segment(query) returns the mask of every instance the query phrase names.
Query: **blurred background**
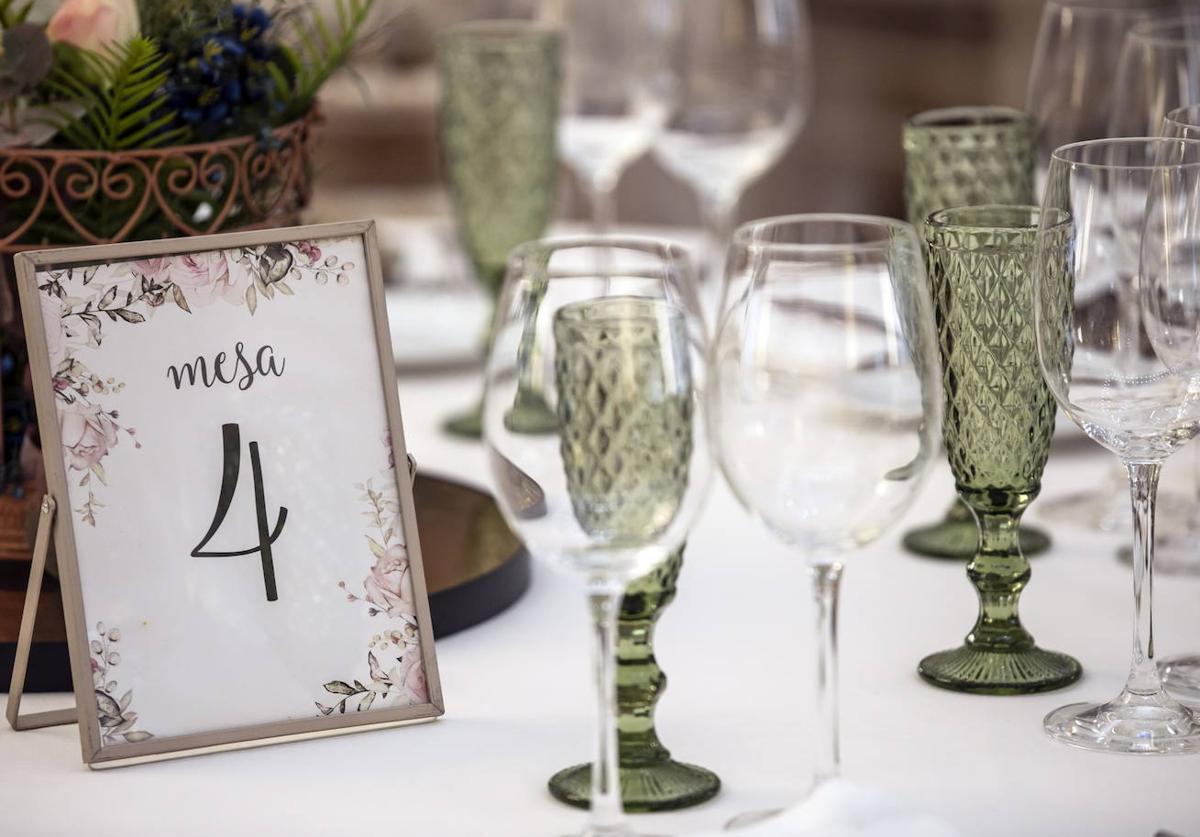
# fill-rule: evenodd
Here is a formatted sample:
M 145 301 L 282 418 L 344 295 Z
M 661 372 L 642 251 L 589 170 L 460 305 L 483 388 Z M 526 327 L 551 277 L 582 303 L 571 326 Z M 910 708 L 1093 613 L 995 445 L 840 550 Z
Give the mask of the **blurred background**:
M 802 131 L 777 164 L 749 187 L 737 211 L 740 219 L 807 211 L 858 211 L 903 217 L 901 123 L 908 115 L 939 106 L 985 104 L 1023 105 L 1043 0 L 809 0 L 816 71 L 814 103 Z M 449 216 L 450 209 L 440 177 L 436 123 L 438 92 L 434 57 L 436 32 L 450 24 L 473 19 L 534 16 L 537 3 L 513 0 L 380 0 L 374 34 L 356 65 L 357 75 L 342 73 L 323 92 L 314 221 L 349 216 Z M 645 155 L 626 170 L 616 194 L 620 222 L 695 225 L 700 219 L 694 194 Z M 588 218 L 587 198 L 566 169 L 560 171 L 557 218 Z

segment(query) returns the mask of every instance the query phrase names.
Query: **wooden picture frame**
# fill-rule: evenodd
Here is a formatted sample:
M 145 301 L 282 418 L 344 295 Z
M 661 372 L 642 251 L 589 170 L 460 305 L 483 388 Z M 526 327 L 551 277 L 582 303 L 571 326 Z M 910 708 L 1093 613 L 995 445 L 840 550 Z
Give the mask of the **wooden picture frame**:
M 80 725 L 83 760 L 93 768 L 119 765 L 430 720 L 444 713 L 410 479 L 395 463 L 404 463 L 407 456 L 395 379 L 374 223 L 371 220 L 279 229 L 21 253 L 16 258 L 19 292 L 30 352 L 30 365 L 50 496 L 43 505 L 43 521 L 51 519 L 64 602 L 77 715 Z M 78 407 L 100 392 L 110 393 L 114 401 L 120 401 L 119 371 L 107 368 L 102 376 L 86 370 L 78 372 L 76 354 L 63 354 L 61 334 L 49 333 L 47 323 L 53 326 L 71 318 L 67 336 L 87 343 L 77 353 L 91 352 L 87 358 L 108 352 L 111 358 L 130 358 L 132 348 L 123 348 L 121 340 L 133 347 L 133 338 L 114 337 L 116 348 L 101 350 L 100 328 L 116 334 L 128 324 L 173 317 L 174 327 L 146 327 L 147 334 L 157 335 L 160 345 L 140 347 L 146 363 L 166 367 L 166 388 L 173 384 L 181 399 L 203 397 L 202 385 L 223 391 L 240 390 L 242 394 L 214 395 L 217 410 L 227 404 L 278 412 L 287 395 L 258 396 L 245 394 L 253 390 L 254 382 L 246 386 L 244 375 L 239 379 L 233 373 L 251 371 L 249 355 L 243 358 L 242 332 L 230 328 L 229 334 L 220 333 L 226 314 L 228 322 L 248 323 L 258 309 L 285 303 L 300 293 L 313 293 L 310 303 L 345 319 L 361 316 L 373 331 L 373 363 L 376 364 L 384 415 L 380 416 L 384 445 L 390 441 L 390 463 L 374 474 L 390 473 L 381 483 L 353 484 L 374 506 L 378 533 L 366 535 L 370 551 L 365 560 L 343 558 L 344 549 L 331 556 L 309 545 L 314 541 L 294 541 L 304 546 L 292 551 L 304 554 L 305 569 L 319 566 L 320 573 L 306 573 L 292 584 L 308 584 L 318 592 L 294 597 L 307 605 L 314 595 L 324 608 L 328 592 L 328 621 L 341 631 L 329 644 L 338 648 L 348 647 L 343 634 L 352 638 L 360 625 L 390 627 L 381 646 L 373 634 L 366 657 L 370 665 L 370 674 L 354 679 L 353 673 L 324 683 L 314 699 L 313 717 L 294 717 L 296 694 L 281 698 L 281 717 L 266 722 L 259 717 L 244 724 L 223 720 L 213 728 L 204 727 L 206 714 L 219 711 L 209 708 L 190 707 L 184 688 L 180 688 L 180 714 L 196 714 L 186 721 L 159 709 L 159 717 L 180 728 L 166 736 L 141 732 L 145 716 L 129 724 L 133 689 L 118 698 L 119 688 L 108 689 L 109 662 L 122 656 L 112 649 L 119 643 L 122 650 L 136 642 L 130 634 L 153 636 L 141 645 L 147 656 L 129 668 L 141 687 L 154 696 L 156 670 L 165 673 L 177 663 L 169 657 L 171 632 L 157 626 L 162 619 L 136 621 L 133 627 L 116 628 L 99 624 L 103 616 L 89 610 L 89 602 L 114 601 L 110 570 L 121 561 L 144 561 L 142 549 L 163 545 L 155 533 L 167 532 L 168 520 L 152 521 L 145 527 L 126 526 L 134 511 L 115 511 L 92 502 L 92 487 L 109 489 L 101 459 L 110 448 L 129 455 L 129 442 L 140 448 L 132 431 L 119 425 L 116 411 L 90 404 Z M 268 442 L 260 467 L 257 442 L 250 444 L 256 514 L 245 514 L 252 521 L 257 517 L 258 550 L 204 551 L 202 541 L 189 556 L 172 550 L 165 564 L 171 572 L 189 573 L 190 592 L 197 584 L 208 585 L 216 572 L 221 582 L 234 566 L 242 573 L 246 564 L 261 559 L 262 579 L 253 604 L 244 587 L 231 588 L 250 617 L 276 621 L 284 611 L 271 609 L 283 593 L 271 597 L 277 560 L 272 563 L 271 544 L 286 532 L 286 511 L 277 485 L 263 488 L 263 470 L 270 470 L 271 445 Z M 239 481 L 237 462 L 246 443 L 238 437 L 236 455 L 231 454 L 232 437 L 239 435 L 227 429 L 232 424 L 222 424 L 224 460 L 221 466 L 188 467 L 188 475 L 204 469 L 204 500 L 196 500 L 206 508 L 202 512 L 188 508 L 178 520 L 214 519 L 207 537 L 220 536 L 224 518 L 220 508 L 229 486 L 236 506 L 246 505 L 247 489 Z M 361 595 L 342 581 L 333 593 L 312 578 L 323 577 L 326 563 L 338 563 L 339 570 L 354 579 L 351 564 L 368 570 Z M 331 336 L 297 325 L 297 339 L 290 342 L 302 360 Z M 370 354 L 363 342 L 343 321 L 334 350 L 348 352 L 351 345 L 364 358 Z M 174 331 L 185 334 L 179 340 L 188 340 L 186 329 L 199 329 L 214 337 L 210 346 L 171 346 Z M 330 545 L 347 542 L 351 528 L 361 540 L 364 524 L 349 520 L 344 531 L 339 522 L 328 528 Z M 146 422 L 146 404 L 164 405 L 163 410 L 175 409 L 172 432 L 178 427 L 179 406 L 168 408 L 168 399 L 175 396 L 147 392 L 139 406 L 144 414 L 138 417 Z M 341 435 L 353 445 L 365 433 L 366 427 L 327 427 L 331 440 Z M 269 352 L 262 348 L 254 359 L 260 376 L 276 372 L 280 381 L 286 369 L 271 369 Z M 125 467 L 144 475 L 148 466 L 179 470 L 183 464 L 170 465 L 171 452 L 157 451 L 158 464 Z M 280 334 L 280 329 L 293 328 L 281 314 L 267 316 L 266 334 Z M 222 343 L 229 350 L 237 339 L 237 351 L 210 355 L 212 364 L 205 369 L 200 361 L 205 352 Z M 96 515 L 112 515 L 114 535 L 97 535 Z M 187 274 L 189 285 L 175 271 L 181 263 L 193 268 L 200 261 L 200 281 Z M 301 511 L 314 501 L 293 485 L 289 498 L 299 500 Z M 308 399 L 290 411 L 305 415 L 323 408 Z M 69 721 L 67 713 L 46 713 L 41 725 Z M 112 543 L 133 543 L 127 557 L 113 556 Z M 97 290 L 86 300 L 76 294 L 87 285 L 89 270 Z M 238 526 L 228 524 L 240 534 L 255 531 L 253 526 L 242 526 L 235 507 L 231 518 Z M 16 726 L 19 689 L 11 696 L 9 718 Z M 337 503 L 321 507 L 318 516 L 335 513 L 324 509 L 341 508 L 350 502 L 337 495 Z M 390 674 L 382 660 L 382 646 L 397 660 Z M 130 485 L 125 491 L 134 497 L 147 490 L 141 482 Z M 221 264 L 220 280 L 214 283 L 211 278 L 218 270 L 205 271 L 204 264 Z M 349 312 L 355 298 L 370 306 L 368 311 Z M 214 516 L 212 495 L 219 480 L 221 500 Z M 337 253 L 362 253 L 361 265 Z M 310 394 L 317 385 L 306 381 L 295 385 Z M 182 606 L 176 610 L 179 619 L 190 618 L 192 611 Z M 189 440 L 200 437 L 207 445 L 211 432 L 188 434 Z M 372 408 L 347 406 L 345 410 L 361 410 L 365 422 Z M 163 575 L 139 575 L 147 586 Z M 271 711 L 268 695 L 258 709 L 260 714 Z M 84 486 L 87 488 L 87 502 L 75 508 Z M 237 709 L 222 707 L 219 718 L 226 719 Z M 34 584 L 40 584 L 41 574 L 35 556 Z M 106 559 L 103 574 L 96 571 L 94 561 Z M 300 605 L 289 602 L 286 613 L 295 615 Z M 396 683 L 396 671 L 403 670 L 403 690 Z M 264 514 L 276 517 L 271 534 Z M 138 370 L 133 377 L 147 380 L 150 372 Z M 92 410 L 82 419 L 68 411 Z M 341 603 L 348 615 L 336 612 L 332 603 Z M 47 305 L 69 313 L 47 314 Z M 96 275 L 113 277 L 107 287 Z M 288 659 L 307 660 L 308 655 L 294 654 Z M 157 265 L 167 263 L 166 273 L 157 273 Z M 172 349 L 171 359 L 155 349 Z M 395 500 L 390 499 L 391 481 L 395 483 Z M 72 439 L 64 441 L 64 428 L 71 431 Z M 202 606 L 196 619 L 208 618 Z M 32 615 L 27 607 L 27 621 L 32 630 Z M 379 508 L 385 508 L 386 519 L 382 523 Z M 116 468 L 110 461 L 108 481 Z M 196 573 L 209 572 L 198 583 Z M 192 311 L 204 310 L 202 321 Z M 241 639 L 257 639 L 252 631 Z M 164 539 L 184 536 L 163 533 Z M 265 588 L 266 603 L 258 602 Z M 169 612 L 163 618 L 167 621 L 175 618 Z M 231 667 L 239 665 L 235 660 L 227 663 Z M 181 361 L 197 358 L 195 364 Z M 156 706 L 168 705 L 164 698 Z M 293 380 L 300 381 L 301 369 Z M 195 541 L 195 530 L 188 537 Z

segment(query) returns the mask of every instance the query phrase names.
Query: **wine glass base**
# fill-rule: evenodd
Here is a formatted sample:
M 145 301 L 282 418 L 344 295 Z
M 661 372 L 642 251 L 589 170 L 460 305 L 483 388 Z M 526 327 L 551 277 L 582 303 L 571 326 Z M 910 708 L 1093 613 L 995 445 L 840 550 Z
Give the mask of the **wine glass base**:
M 954 560 L 969 560 L 975 557 L 979 546 L 979 529 L 973 518 L 964 522 L 953 520 L 944 520 L 932 525 L 911 530 L 904 535 L 902 542 L 905 548 L 914 553 L 927 557 Z M 1051 544 L 1050 537 L 1040 529 L 1022 525 L 1019 531 L 1021 552 L 1027 557 L 1046 551 Z
M 917 672 L 925 681 L 940 688 L 967 693 L 997 695 L 1031 694 L 1055 690 L 1072 684 L 1078 680 L 1082 671 L 1079 661 L 1065 654 L 1041 649 L 1035 646 L 1016 651 L 992 651 L 977 647 L 963 646 L 959 648 L 929 655 L 920 662 Z
M 444 431 L 451 435 L 471 439 L 482 439 L 483 433 L 482 402 L 475 407 L 465 412 L 450 417 L 443 422 L 442 427 Z
M 531 435 L 555 433 L 559 430 L 559 420 L 556 412 L 552 410 L 540 394 L 519 394 L 517 402 L 504 416 L 504 425 L 510 432 Z
M 1182 700 L 1190 702 L 1200 702 L 1200 655 L 1192 654 L 1167 659 L 1160 664 L 1159 669 L 1165 688 L 1173 695 Z
M 777 816 L 782 813 L 783 809 L 771 809 L 769 810 L 747 812 L 736 816 L 728 821 L 723 830 L 733 831 L 749 827 Z
M 667 759 L 660 762 L 642 767 L 620 767 L 620 780 L 622 800 L 625 811 L 633 813 L 645 813 L 675 810 L 695 806 L 712 798 L 720 791 L 721 783 L 717 774 L 698 766 Z M 559 771 L 548 781 L 549 789 L 552 796 L 563 803 L 585 809 L 590 805 L 591 764 L 581 764 Z
M 1200 753 L 1200 719 L 1189 709 L 1162 691 L 1149 695 L 1136 695 L 1125 690 L 1117 699 L 1104 704 L 1076 703 L 1059 708 L 1047 715 L 1044 721 L 1044 729 L 1049 736 L 1067 745 L 1092 751 L 1135 754 L 1183 754 Z

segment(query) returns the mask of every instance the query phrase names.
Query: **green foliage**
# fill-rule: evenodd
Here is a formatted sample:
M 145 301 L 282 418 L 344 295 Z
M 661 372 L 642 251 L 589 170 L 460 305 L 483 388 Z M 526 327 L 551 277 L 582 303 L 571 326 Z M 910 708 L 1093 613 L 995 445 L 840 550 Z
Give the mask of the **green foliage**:
M 107 151 L 116 151 L 172 145 L 187 140 L 186 129 L 169 127 L 176 119 L 176 113 L 167 107 L 164 86 L 168 78 L 166 60 L 155 43 L 143 36 L 137 36 L 124 46 L 107 48 L 103 54 L 68 48 L 71 60 L 58 61 L 46 85 L 54 95 L 82 108 L 82 113 L 78 115 L 63 107 L 55 107 L 58 131 L 73 147 Z
M 280 44 L 281 61 L 270 62 L 268 69 L 275 83 L 275 96 L 283 106 L 282 121 L 288 121 L 301 115 L 309 109 L 321 87 L 329 77 L 347 61 L 357 41 L 359 33 L 374 4 L 374 0 L 335 0 L 337 21 L 335 27 L 318 12 L 307 8 L 287 17 L 289 43 Z
M 27 0 L 23 3 L 18 0 L 0 0 L 0 29 L 7 29 L 26 21 L 34 5 L 34 0 Z
M 137 0 L 141 33 L 158 44 L 164 54 L 183 53 L 186 46 L 196 41 L 200 35 L 212 26 L 213 21 L 229 11 L 233 4 L 233 0 Z

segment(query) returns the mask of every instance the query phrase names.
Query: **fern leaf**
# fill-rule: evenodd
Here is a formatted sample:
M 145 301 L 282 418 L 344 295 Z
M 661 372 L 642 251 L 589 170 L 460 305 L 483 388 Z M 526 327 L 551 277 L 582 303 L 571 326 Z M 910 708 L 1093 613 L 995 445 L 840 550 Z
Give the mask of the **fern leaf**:
M 155 43 L 138 35 L 123 46 L 110 46 L 102 53 L 77 50 L 77 60 L 58 67 L 46 85 L 49 91 L 83 108 L 83 116 L 63 121 L 58 127 L 63 136 L 75 146 L 97 150 L 114 151 L 156 147 L 183 141 L 189 133 L 184 128 L 170 129 L 176 118 L 175 112 L 166 106 L 165 85 L 167 81 L 166 60 Z

